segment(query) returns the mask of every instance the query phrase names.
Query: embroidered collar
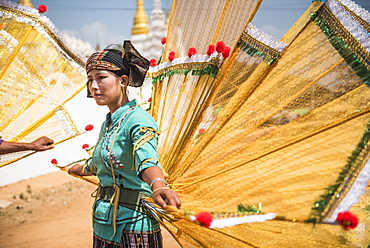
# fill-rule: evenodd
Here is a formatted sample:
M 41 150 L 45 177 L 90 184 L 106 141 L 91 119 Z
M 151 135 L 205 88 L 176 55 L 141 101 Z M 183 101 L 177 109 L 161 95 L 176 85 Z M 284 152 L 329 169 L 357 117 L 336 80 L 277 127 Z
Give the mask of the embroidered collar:
M 114 126 L 118 124 L 121 119 L 123 115 L 128 109 L 133 107 L 137 105 L 137 100 L 135 99 L 131 101 L 122 106 L 116 110 L 113 114 L 109 113 L 106 116 L 106 126 L 107 128 L 111 120 L 112 123 L 112 126 Z

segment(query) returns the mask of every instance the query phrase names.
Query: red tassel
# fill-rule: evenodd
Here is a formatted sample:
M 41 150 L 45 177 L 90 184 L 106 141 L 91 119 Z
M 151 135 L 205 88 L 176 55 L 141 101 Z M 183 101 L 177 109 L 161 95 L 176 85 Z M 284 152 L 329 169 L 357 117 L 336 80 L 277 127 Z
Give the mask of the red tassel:
M 87 144 L 83 144 L 82 148 L 84 149 L 88 149 L 89 147 L 89 145 Z
M 166 37 L 163 37 L 161 40 L 161 42 L 163 45 L 166 44 L 166 39 L 167 41 Z
M 190 49 L 189 47 L 188 54 L 189 58 L 190 57 L 196 54 L 197 53 L 196 48 L 192 47 Z
M 150 66 L 156 66 L 157 63 L 156 59 L 151 59 L 150 62 Z
M 344 211 L 346 212 L 340 212 L 337 217 L 336 220 L 340 226 L 342 226 L 344 230 L 347 230 L 356 228 L 358 224 L 358 218 L 354 215 L 348 211 Z
M 222 53 L 222 55 L 225 59 L 229 57 L 230 53 L 230 47 L 225 47 Z
M 175 58 L 175 52 L 173 51 L 172 50 L 169 54 L 168 60 L 169 59 L 171 61 L 173 61 Z
M 195 216 L 197 221 L 199 222 L 201 226 L 205 226 L 205 227 L 209 228 L 212 222 L 212 218 L 213 218 L 211 214 L 212 213 L 206 212 L 201 212 L 199 213 Z
M 209 56 L 215 52 L 215 46 L 213 45 L 209 45 L 207 52 L 207 53 Z
M 58 163 L 56 159 L 52 159 L 51 162 L 53 165 L 57 165 Z
M 85 129 L 87 131 L 91 131 L 93 129 L 93 125 L 90 124 L 86 126 Z
M 47 7 L 44 5 L 39 5 L 38 9 L 39 13 L 45 13 L 47 11 Z
M 222 41 L 220 41 L 216 43 L 216 50 L 218 53 L 222 53 L 223 52 L 225 47 L 225 43 Z

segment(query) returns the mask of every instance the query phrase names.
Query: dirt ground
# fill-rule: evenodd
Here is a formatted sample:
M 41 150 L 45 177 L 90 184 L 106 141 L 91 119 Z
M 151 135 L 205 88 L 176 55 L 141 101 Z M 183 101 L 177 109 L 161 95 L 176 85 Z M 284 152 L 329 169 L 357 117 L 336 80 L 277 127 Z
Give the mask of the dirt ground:
M 2 187 L 0 187 L 0 214 L 0 248 L 33 248 L 48 247 L 59 248 L 92 247 L 91 206 L 93 199 L 90 195 L 94 190 L 96 186 L 73 177 L 64 172 L 56 172 Z M 175 248 L 180 247 L 168 232 L 164 229 L 161 230 L 164 237 L 164 248 Z

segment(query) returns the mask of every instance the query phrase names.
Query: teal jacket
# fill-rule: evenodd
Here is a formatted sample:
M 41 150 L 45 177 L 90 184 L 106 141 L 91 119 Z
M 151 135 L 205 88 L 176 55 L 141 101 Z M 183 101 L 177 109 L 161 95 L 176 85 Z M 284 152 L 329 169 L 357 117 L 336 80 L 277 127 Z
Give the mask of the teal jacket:
M 153 138 L 134 149 L 134 146 L 141 137 L 148 132 L 147 129 L 158 130 L 157 124 L 151 116 L 137 105 L 136 99 L 117 109 L 113 114 L 108 113 L 100 131 L 100 135 L 91 159 L 85 164 L 85 170 L 97 176 L 102 187 L 113 186 L 113 180 L 110 163 L 113 165 L 117 185 L 121 188 L 126 188 L 141 191 L 151 197 L 151 190 L 148 184 L 143 181 L 140 176 L 142 171 L 147 168 L 153 166 L 161 167 L 158 161 L 157 144 L 157 135 Z M 93 206 L 93 228 L 96 235 L 101 238 L 119 243 L 121 237 L 122 231 L 141 231 L 148 232 L 156 230 L 160 227 L 158 221 L 154 220 L 143 214 L 122 206 L 118 206 L 116 222 L 116 232 L 114 236 L 112 219 L 113 213 L 113 205 L 106 201 L 102 200 L 97 200 Z M 110 149 L 112 149 L 112 159 L 110 161 L 109 154 Z M 112 122 L 111 128 L 108 127 L 110 122 Z

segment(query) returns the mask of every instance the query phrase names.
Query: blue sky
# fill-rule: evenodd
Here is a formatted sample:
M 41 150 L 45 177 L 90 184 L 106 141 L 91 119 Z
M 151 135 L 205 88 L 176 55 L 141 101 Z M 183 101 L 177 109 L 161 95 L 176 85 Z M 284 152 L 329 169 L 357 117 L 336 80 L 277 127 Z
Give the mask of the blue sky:
M 88 41 L 95 47 L 97 42 L 103 47 L 112 43 L 120 43 L 125 39 L 129 39 L 136 8 L 136 0 L 107 0 L 103 1 L 93 0 L 65 0 L 61 1 L 49 0 L 31 0 L 36 8 L 41 4 L 47 5 L 48 10 L 45 14 L 55 25 L 59 30 Z M 280 39 L 311 4 L 311 0 L 264 0 L 261 5 L 252 23 L 254 25 L 276 38 Z M 146 11 L 149 17 L 153 7 L 153 0 L 144 0 Z M 370 11 L 370 0 L 355 0 L 356 3 Z M 172 0 L 162 0 L 162 7 L 166 12 L 171 8 Z M 19 2 L 16 0 L 11 0 L 14 2 Z

